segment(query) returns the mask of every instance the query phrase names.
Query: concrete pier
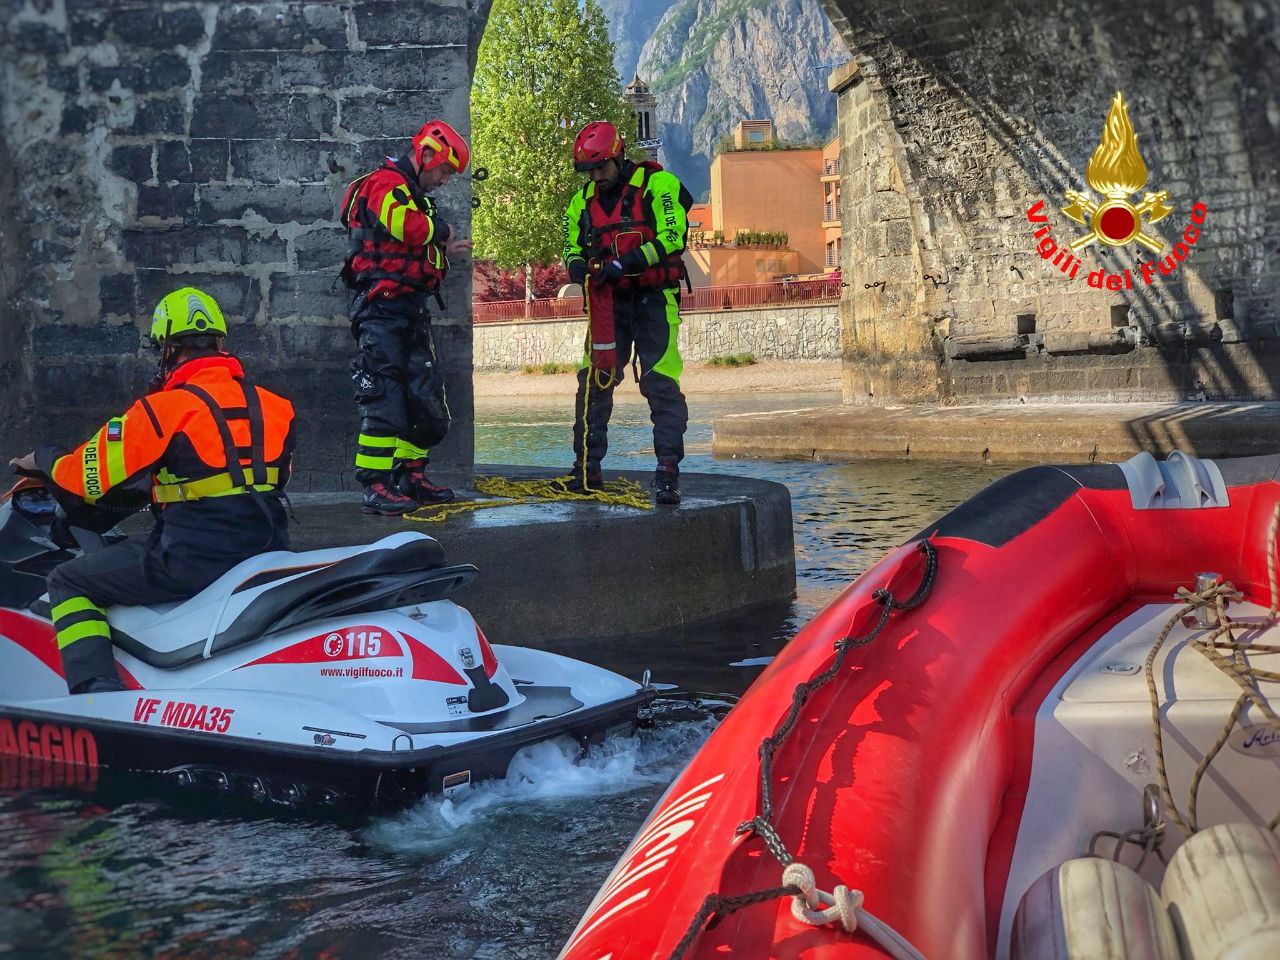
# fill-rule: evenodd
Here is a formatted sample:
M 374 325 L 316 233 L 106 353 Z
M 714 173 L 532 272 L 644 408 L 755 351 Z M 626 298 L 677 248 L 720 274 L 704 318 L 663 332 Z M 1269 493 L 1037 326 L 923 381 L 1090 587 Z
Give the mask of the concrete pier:
M 362 515 L 353 494 L 309 494 L 293 499 L 299 522 L 291 527 L 294 551 L 369 542 L 405 529 L 423 532 L 443 543 L 448 563 L 474 563 L 482 574 L 453 597 L 473 613 L 490 641 L 561 650 L 582 640 L 607 643 L 685 628 L 754 607 L 770 607 L 790 600 L 796 587 L 790 495 L 782 484 L 737 477 L 681 474 L 682 504 L 645 510 L 586 502 L 559 502 L 479 510 L 431 523 Z M 561 471 L 531 467 L 479 465 L 476 475 L 538 478 L 562 475 Z M 647 486 L 652 473 L 605 471 L 605 480 L 622 476 Z
M 843 405 L 777 412 L 732 415 L 714 421 L 713 452 L 717 457 L 785 458 L 836 461 L 899 459 L 1001 462 L 1115 462 L 1145 450 L 1160 458 L 1176 448 L 1205 458 L 1269 454 L 1280 450 L 1280 403 L 1243 403 L 995 405 L 946 407 L 921 405 L 887 407 Z

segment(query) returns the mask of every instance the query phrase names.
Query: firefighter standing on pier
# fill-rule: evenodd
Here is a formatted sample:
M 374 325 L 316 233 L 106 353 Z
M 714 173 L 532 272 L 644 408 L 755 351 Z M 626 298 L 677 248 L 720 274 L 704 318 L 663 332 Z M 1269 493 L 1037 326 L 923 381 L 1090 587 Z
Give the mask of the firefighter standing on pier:
M 575 140 L 573 155 L 575 170 L 589 175 L 589 182 L 573 196 L 566 211 L 564 261 L 572 281 L 584 285 L 590 317 L 587 364 L 579 371 L 573 434 L 575 466 L 565 485 L 574 492 L 599 488 L 614 390 L 634 352 L 639 388 L 650 407 L 657 467 L 652 485 L 657 504 L 676 504 L 680 501 L 679 464 L 683 457 L 689 409 L 678 384 L 683 364 L 678 348 L 680 283 L 685 274 L 681 256 L 685 246 L 688 210 L 693 198 L 676 177 L 651 160 L 636 164 L 625 157 L 625 143 L 612 123 L 596 121 L 585 126 Z
M 357 441 L 355 478 L 364 486 L 363 512 L 395 516 L 422 504 L 452 501 L 453 491 L 430 482 L 425 473 L 430 448 L 442 442 L 451 424 L 442 371 L 431 333 L 427 299 L 436 295 L 449 266 L 448 256 L 468 252 L 473 244 L 439 216 L 430 193 L 468 166 L 469 145 L 448 123 L 432 119 L 413 138 L 408 156 L 387 159 L 383 166 L 350 184 L 339 216 L 351 242 L 342 278 L 354 292 L 349 313 L 359 352 L 351 368 L 361 420 Z

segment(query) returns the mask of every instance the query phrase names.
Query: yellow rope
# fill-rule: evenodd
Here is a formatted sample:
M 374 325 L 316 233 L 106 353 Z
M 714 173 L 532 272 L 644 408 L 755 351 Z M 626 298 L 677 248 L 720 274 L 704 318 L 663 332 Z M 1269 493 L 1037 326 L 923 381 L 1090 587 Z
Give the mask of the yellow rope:
M 623 478 L 605 481 L 599 489 L 576 492 L 566 490 L 567 477 L 515 480 L 503 477 L 476 477 L 475 486 L 477 492 L 499 499 L 466 501 L 424 506 L 404 516 L 406 520 L 421 522 L 441 522 L 453 516 L 478 510 L 529 504 L 564 501 L 624 506 L 647 510 L 652 508 L 651 499 L 639 483 Z

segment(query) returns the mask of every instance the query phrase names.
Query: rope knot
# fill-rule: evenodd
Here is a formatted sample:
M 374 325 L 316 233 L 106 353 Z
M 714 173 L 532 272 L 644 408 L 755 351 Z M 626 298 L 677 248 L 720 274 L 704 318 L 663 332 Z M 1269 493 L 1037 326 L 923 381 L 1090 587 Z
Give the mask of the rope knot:
M 831 894 L 818 889 L 812 869 L 800 862 L 793 862 L 785 867 L 783 873 L 783 886 L 794 886 L 801 892 L 792 897 L 791 913 L 796 920 L 816 927 L 838 921 L 846 933 L 852 933 L 858 928 L 858 912 L 862 906 L 865 897 L 861 891 L 837 884 Z

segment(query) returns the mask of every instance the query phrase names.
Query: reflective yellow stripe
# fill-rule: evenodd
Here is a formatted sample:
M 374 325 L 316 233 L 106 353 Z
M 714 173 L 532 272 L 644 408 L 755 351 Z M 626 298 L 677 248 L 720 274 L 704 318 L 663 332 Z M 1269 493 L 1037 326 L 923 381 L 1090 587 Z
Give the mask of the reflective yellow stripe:
M 655 246 L 651 241 L 642 245 L 641 249 L 649 266 L 657 265 L 659 257 L 656 251 Z
M 404 223 L 409 207 L 405 205 L 398 205 L 391 212 L 388 228 L 392 235 L 398 240 L 404 241 L 405 236 Z
M 108 433 L 112 424 L 119 424 L 120 435 L 118 440 L 111 440 L 108 435 L 105 441 L 105 453 L 107 465 L 107 486 L 114 486 L 123 482 L 127 478 L 124 453 L 124 421 L 122 417 L 108 422 L 107 428 Z
M 245 487 L 236 484 L 228 472 L 184 483 L 156 484 L 152 490 L 152 500 L 157 503 L 172 503 L 212 497 L 232 495 L 254 491 L 265 492 L 275 489 L 279 479 L 279 468 L 274 466 L 265 468 L 267 483 Z
M 88 620 L 73 625 L 63 630 L 57 632 L 57 640 L 59 651 L 75 642 L 86 637 L 102 637 L 110 641 L 110 630 L 106 620 Z
M 104 493 L 101 471 L 101 462 L 100 451 L 103 440 L 103 431 L 101 431 L 89 442 L 85 445 L 82 456 L 82 477 L 85 500 L 90 503 L 96 502 Z
M 382 471 L 390 471 L 394 465 L 394 459 L 391 455 L 383 456 L 373 456 L 357 453 L 355 459 L 355 465 L 360 468 Z
M 396 447 L 399 441 L 395 436 L 376 436 L 359 433 L 357 439 L 358 445 L 362 446 L 392 449 Z
M 71 598 L 52 608 L 50 618 L 55 621 L 67 615 L 87 610 L 102 612 L 100 608 L 86 597 L 81 596 Z
M 402 439 L 397 442 L 394 455 L 396 460 L 427 459 L 429 451 L 408 441 Z
M 402 229 L 400 234 L 396 234 L 396 232 L 392 226 L 392 220 L 393 212 L 396 207 L 396 201 L 392 192 L 388 192 L 384 197 L 379 215 L 379 220 L 396 239 L 403 239 Z M 403 218 L 401 218 L 401 224 L 403 224 Z
M 645 167 L 637 167 L 630 180 L 630 185 L 635 186 L 639 186 L 643 183 L 645 175 Z
M 668 345 L 662 356 L 652 367 L 652 371 L 670 378 L 678 383 L 683 369 L 683 363 L 678 344 L 681 319 L 678 310 L 675 290 L 667 288 L 662 291 L 665 301 L 665 311 L 668 328 Z

